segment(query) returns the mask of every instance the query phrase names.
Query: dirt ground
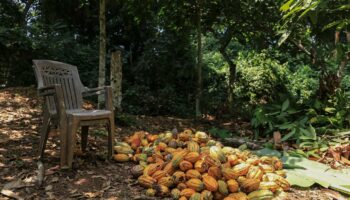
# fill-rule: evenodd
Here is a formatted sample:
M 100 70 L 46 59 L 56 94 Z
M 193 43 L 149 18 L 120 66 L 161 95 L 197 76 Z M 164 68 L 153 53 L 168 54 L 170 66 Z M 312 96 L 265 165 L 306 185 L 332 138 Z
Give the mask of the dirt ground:
M 12 88 L 0 90 L 0 188 L 7 196 L 0 194 L 0 199 L 11 199 L 9 195 L 17 199 L 149 199 L 144 194 L 144 189 L 137 185 L 137 181 L 128 173 L 134 163 L 117 163 L 113 161 L 107 161 L 103 160 L 106 150 L 106 138 L 102 131 L 104 127 L 96 127 L 90 131 L 88 152 L 85 156 L 77 151 L 72 170 L 59 170 L 59 139 L 57 131 L 51 131 L 46 149 L 44 162 L 45 170 L 45 178 L 43 186 L 39 187 L 36 183 L 37 175 L 37 152 L 39 141 L 39 131 L 41 123 L 41 102 L 37 97 L 35 87 L 28 88 Z M 159 117 L 137 116 L 134 125 L 126 127 L 116 125 L 116 138 L 120 140 L 135 131 L 142 130 L 155 133 L 176 128 L 180 130 L 187 127 L 203 130 L 218 126 L 218 122 L 196 122 L 192 120 L 169 117 Z M 292 188 L 288 193 L 291 200 L 312 199 L 343 199 L 338 193 L 330 190 L 315 187 L 307 189 Z

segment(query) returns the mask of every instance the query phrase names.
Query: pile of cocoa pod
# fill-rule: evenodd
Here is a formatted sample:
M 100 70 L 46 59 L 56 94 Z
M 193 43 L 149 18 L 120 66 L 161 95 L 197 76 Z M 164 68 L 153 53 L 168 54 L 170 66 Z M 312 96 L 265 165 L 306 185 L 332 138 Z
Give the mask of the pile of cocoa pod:
M 114 159 L 118 162 L 122 162 L 133 161 L 138 163 L 131 170 L 132 175 L 138 179 L 138 183 L 146 189 L 146 196 L 172 197 L 174 199 L 187 200 L 209 200 L 213 199 L 236 200 L 242 200 L 246 199 L 251 200 L 286 199 L 287 193 L 283 192 L 290 188 L 290 185 L 285 178 L 285 173 L 282 168 L 282 162 L 276 157 L 269 157 L 265 156 L 259 157 L 247 150 L 242 151 L 236 148 L 224 146 L 219 142 L 212 140 L 208 134 L 199 131 L 195 132 L 191 129 L 187 129 L 182 132 L 178 133 L 167 132 L 159 134 L 150 134 L 144 131 L 136 132 L 131 136 L 125 139 L 125 142 L 117 142 L 114 148 L 115 152 Z

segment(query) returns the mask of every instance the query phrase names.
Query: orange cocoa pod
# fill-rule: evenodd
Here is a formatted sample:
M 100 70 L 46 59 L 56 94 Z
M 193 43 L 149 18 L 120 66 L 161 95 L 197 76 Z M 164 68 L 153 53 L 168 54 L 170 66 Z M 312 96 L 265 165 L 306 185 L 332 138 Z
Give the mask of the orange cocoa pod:
M 175 172 L 175 168 L 173 166 L 171 162 L 170 162 L 168 163 L 167 163 L 163 169 L 167 174 L 171 175 Z
M 187 187 L 199 192 L 203 190 L 204 186 L 203 182 L 200 179 L 194 178 L 191 179 L 186 182 Z
M 163 177 L 158 180 L 158 184 L 161 185 L 163 185 L 167 187 L 172 187 L 174 185 L 174 181 L 172 177 L 168 176 L 167 177 Z
M 221 178 L 222 174 L 220 168 L 216 166 L 213 166 L 209 168 L 208 171 L 208 175 L 212 176 L 213 177 L 218 180 L 219 179 Z
M 248 171 L 248 172 L 246 176 L 246 178 L 251 179 L 256 179 L 261 180 L 262 177 L 264 173 L 260 168 L 261 167 L 255 166 L 251 166 Z
M 221 164 L 221 162 L 217 159 L 209 155 L 207 156 L 206 156 L 204 160 L 206 164 L 210 167 L 215 166 L 220 166 Z
M 181 191 L 180 195 L 183 196 L 187 197 L 185 198 L 190 198 L 195 192 L 196 194 L 196 191 L 190 188 L 188 188 L 181 190 Z
M 145 168 L 144 173 L 145 174 L 150 175 L 148 176 L 152 176 L 154 172 L 155 173 L 157 171 L 161 170 L 163 166 L 163 163 L 153 163 L 149 165 Z
M 198 160 L 200 156 L 198 152 L 191 152 L 187 154 L 184 158 L 184 160 L 188 161 L 194 164 L 197 160 L 198 162 Z
M 239 189 L 239 185 L 237 181 L 233 179 L 231 179 L 227 181 L 227 185 L 230 192 L 233 193 L 237 192 Z
M 195 168 L 198 172 L 203 173 L 206 171 L 207 171 L 208 167 L 207 163 L 204 162 L 204 160 L 198 160 L 195 164 L 194 168 L 195 166 Z
M 178 199 L 181 200 L 186 200 L 188 199 L 184 196 L 182 196 Z
M 186 178 L 186 176 L 184 172 L 180 171 L 176 171 L 172 176 L 173 176 L 174 182 L 176 184 L 178 184 L 182 182 L 185 182 Z
M 179 167 L 181 170 L 185 172 L 186 171 L 193 168 L 193 164 L 190 162 L 185 160 L 181 162 L 180 161 Z
M 234 173 L 238 176 L 245 176 L 248 172 L 251 165 L 243 162 L 244 163 L 241 163 L 233 167 L 233 169 Z
M 138 183 L 142 186 L 146 188 L 150 188 L 154 186 L 156 182 L 157 181 L 153 178 L 147 175 L 143 175 L 138 178 Z
M 231 167 L 232 167 L 238 164 L 239 163 L 238 158 L 236 155 L 230 155 L 226 158 L 228 158 L 228 162 L 230 163 Z
M 187 141 L 187 148 L 189 152 L 198 152 L 199 154 L 200 148 L 200 147 L 197 142 L 193 141 L 189 141 L 188 143 Z
M 222 168 L 221 173 L 222 171 L 222 176 L 227 180 L 232 179 L 236 179 L 237 177 L 237 176 L 232 168 Z
M 233 193 L 229 194 L 228 198 L 229 197 L 232 198 L 228 200 L 230 200 L 232 199 L 233 200 L 246 200 L 248 199 L 246 194 L 242 192 L 236 192 L 238 193 Z
M 182 190 L 187 188 L 187 185 L 184 183 L 179 183 L 176 188 L 177 188 L 182 191 Z
M 160 171 L 155 171 L 157 172 L 153 173 L 152 178 L 156 179 L 157 181 L 162 178 L 166 176 L 168 174 L 163 170 L 158 170 Z
M 206 189 L 213 192 L 218 190 L 218 183 L 215 178 L 209 175 L 205 175 L 207 176 L 203 176 L 202 179 Z
M 191 169 L 186 172 L 186 177 L 187 179 L 196 178 L 201 179 L 202 175 L 197 170 Z

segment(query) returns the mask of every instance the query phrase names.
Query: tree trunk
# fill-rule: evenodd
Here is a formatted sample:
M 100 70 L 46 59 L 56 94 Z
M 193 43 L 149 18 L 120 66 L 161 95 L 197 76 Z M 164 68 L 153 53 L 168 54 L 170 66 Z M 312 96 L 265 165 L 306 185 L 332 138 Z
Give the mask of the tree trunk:
M 197 79 L 196 98 L 196 112 L 195 114 L 198 119 L 201 115 L 201 106 L 202 86 L 202 46 L 201 27 L 201 0 L 198 0 L 197 5 L 197 68 L 196 66 L 197 74 Z
M 115 112 L 121 112 L 122 110 L 121 104 L 122 98 L 122 68 L 121 51 L 116 51 L 111 54 L 111 62 L 110 77 L 111 85 L 113 89 L 113 105 L 115 109 Z
M 106 55 L 106 22 L 105 13 L 106 1 L 104 0 L 100 0 L 99 18 L 100 30 L 100 35 L 99 40 L 100 44 L 99 51 L 99 71 L 98 86 L 101 87 L 105 85 L 105 75 Z M 103 100 L 103 96 L 99 95 L 98 99 L 98 103 L 100 107 Z

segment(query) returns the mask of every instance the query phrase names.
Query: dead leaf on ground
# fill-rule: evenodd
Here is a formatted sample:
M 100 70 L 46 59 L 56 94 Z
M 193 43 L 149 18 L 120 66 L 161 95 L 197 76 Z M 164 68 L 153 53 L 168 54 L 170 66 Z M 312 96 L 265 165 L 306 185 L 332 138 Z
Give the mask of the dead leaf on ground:
M 338 192 L 333 190 L 327 189 L 322 189 L 322 192 L 328 196 L 333 199 L 340 200 L 348 200 Z

